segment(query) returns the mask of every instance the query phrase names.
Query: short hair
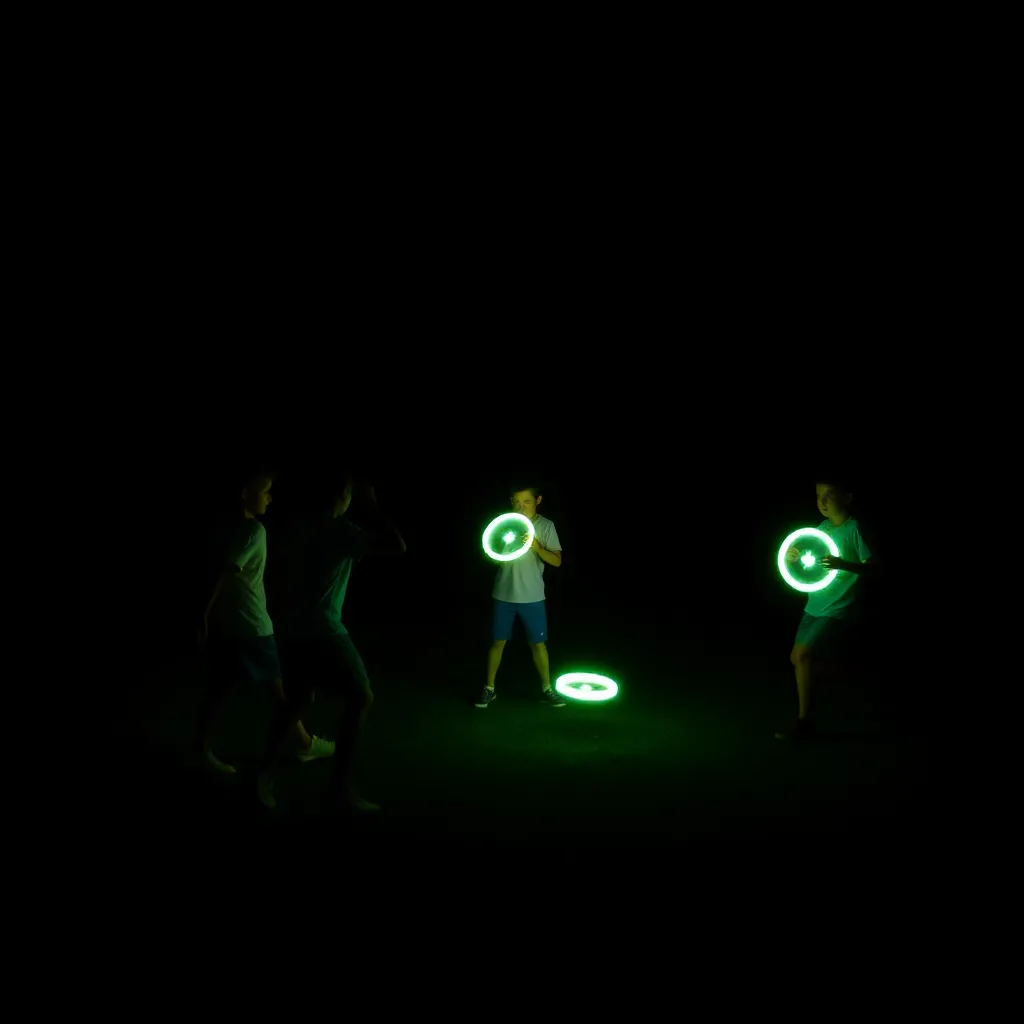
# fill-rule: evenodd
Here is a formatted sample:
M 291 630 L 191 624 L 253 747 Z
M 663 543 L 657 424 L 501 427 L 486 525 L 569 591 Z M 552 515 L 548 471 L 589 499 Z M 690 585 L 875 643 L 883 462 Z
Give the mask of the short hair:
M 312 500 L 318 509 L 329 509 L 354 482 L 354 473 L 349 467 L 343 466 L 339 468 L 333 468 L 316 478 L 311 489 Z
M 853 495 L 855 491 L 850 477 L 844 473 L 833 469 L 826 470 L 828 471 L 819 472 L 815 478 L 815 484 L 824 484 L 842 494 L 849 495 Z
M 258 480 L 266 479 L 273 481 L 276 476 L 274 468 L 264 461 L 244 464 L 237 478 L 239 490 L 247 488 Z
M 540 488 L 534 485 L 519 486 L 510 486 L 509 497 L 510 497 L 522 491 L 530 491 L 534 498 L 541 496 L 542 492 Z

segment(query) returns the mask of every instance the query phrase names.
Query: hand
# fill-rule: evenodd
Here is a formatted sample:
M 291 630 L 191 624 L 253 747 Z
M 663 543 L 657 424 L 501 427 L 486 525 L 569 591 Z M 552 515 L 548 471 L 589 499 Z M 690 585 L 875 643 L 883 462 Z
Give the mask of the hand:
M 822 558 L 820 564 L 828 570 L 847 570 L 849 563 L 838 557 L 829 555 Z
M 370 482 L 365 480 L 358 480 L 355 485 L 354 490 L 355 497 L 364 505 L 368 507 L 375 507 L 377 502 L 374 485 Z
M 786 561 L 790 563 L 794 563 L 798 560 L 800 553 L 796 547 L 790 547 L 786 553 Z
M 539 552 L 542 548 L 536 535 L 534 535 L 531 545 L 531 550 L 535 552 Z

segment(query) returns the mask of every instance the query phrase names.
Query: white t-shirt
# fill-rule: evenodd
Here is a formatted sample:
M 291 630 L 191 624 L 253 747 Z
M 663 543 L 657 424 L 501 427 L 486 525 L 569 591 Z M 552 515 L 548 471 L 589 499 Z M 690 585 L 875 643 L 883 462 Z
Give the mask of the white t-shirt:
M 267 555 L 266 529 L 257 519 L 244 518 L 226 529 L 218 538 L 216 557 L 218 570 L 234 565 L 240 570 L 236 575 L 229 577 L 210 611 L 209 620 L 210 631 L 226 636 L 243 638 L 273 635 L 274 629 L 268 612 L 263 578 Z
M 493 599 L 513 603 L 535 603 L 545 600 L 545 590 L 543 578 L 545 564 L 536 552 L 532 550 L 516 560 L 500 563 L 492 593 Z M 538 542 L 543 547 L 552 551 L 561 551 L 561 544 L 552 521 L 538 514 L 532 520 Z

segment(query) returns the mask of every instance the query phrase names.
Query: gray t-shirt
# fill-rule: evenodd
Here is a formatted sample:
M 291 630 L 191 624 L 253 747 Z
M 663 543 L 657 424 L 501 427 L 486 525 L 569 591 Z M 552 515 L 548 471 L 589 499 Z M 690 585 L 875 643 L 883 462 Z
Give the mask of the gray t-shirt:
M 494 599 L 511 603 L 533 603 L 545 600 L 545 590 L 543 578 L 545 564 L 536 552 L 532 550 L 516 560 L 500 563 L 492 593 Z M 552 551 L 561 551 L 561 545 L 553 521 L 537 514 L 533 521 L 537 539 L 541 546 Z
M 209 627 L 211 632 L 226 636 L 241 638 L 269 636 L 275 632 L 267 608 L 264 579 L 267 551 L 266 529 L 257 519 L 243 518 L 218 534 L 216 542 L 216 563 L 219 569 L 234 566 L 240 571 L 228 579 L 209 613 Z
M 855 587 L 859 578 L 857 574 L 846 571 L 840 571 L 832 583 L 822 590 L 809 593 L 805 609 L 806 614 L 818 617 L 844 618 L 856 595 Z M 840 556 L 843 560 L 858 564 L 868 561 L 873 556 L 860 531 L 858 521 L 853 518 L 849 518 L 839 526 L 833 526 L 829 520 L 824 520 L 817 528 L 831 536 L 839 548 Z
M 309 521 L 293 526 L 284 545 L 281 604 L 278 626 L 278 633 L 285 638 L 305 639 L 334 635 L 344 635 L 348 632 L 342 621 L 343 603 L 354 564 L 368 552 L 371 544 L 371 535 L 342 517 Z

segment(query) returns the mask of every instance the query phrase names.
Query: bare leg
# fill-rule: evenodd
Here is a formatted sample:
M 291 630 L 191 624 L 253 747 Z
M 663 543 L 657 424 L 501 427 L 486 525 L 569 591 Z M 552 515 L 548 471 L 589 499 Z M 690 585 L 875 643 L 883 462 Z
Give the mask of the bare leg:
M 486 686 L 492 690 L 495 685 L 496 675 L 501 662 L 504 647 L 506 641 L 501 640 L 497 640 L 492 642 L 488 652 L 487 679 Z
M 307 751 L 312 746 L 312 740 L 305 728 L 301 720 L 293 723 L 290 734 L 300 748 Z M 274 682 L 275 692 L 280 703 L 287 703 L 283 687 L 283 681 L 277 678 Z
M 802 721 L 808 719 L 811 711 L 812 673 L 811 648 L 805 645 L 799 644 L 793 647 L 791 654 L 791 662 L 794 668 L 798 694 L 798 718 Z
M 368 719 L 374 701 L 373 692 L 367 689 L 350 694 L 346 699 L 344 711 L 339 725 L 336 743 L 334 785 L 339 798 L 343 804 L 354 810 L 365 811 L 379 810 L 379 806 L 362 798 L 355 789 L 352 777 L 352 770 L 359 739 Z
M 257 779 L 257 790 L 259 798 L 268 808 L 273 809 L 276 805 L 273 794 L 272 774 L 288 744 L 289 738 L 293 736 L 302 710 L 302 703 L 291 704 L 286 700 L 281 699 L 276 703 L 263 759 Z
M 212 726 L 214 718 L 223 705 L 230 688 L 227 680 L 218 675 L 211 675 L 197 715 L 197 738 L 200 752 L 209 765 L 227 774 L 233 774 L 237 770 L 232 766 L 222 762 L 212 753 L 211 738 Z
M 540 676 L 542 687 L 545 691 L 551 689 L 549 659 L 546 644 L 542 642 L 530 645 L 534 663 Z

